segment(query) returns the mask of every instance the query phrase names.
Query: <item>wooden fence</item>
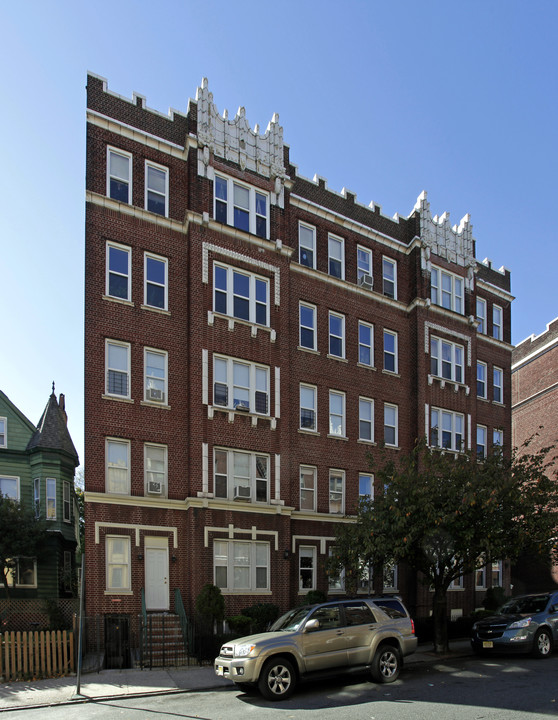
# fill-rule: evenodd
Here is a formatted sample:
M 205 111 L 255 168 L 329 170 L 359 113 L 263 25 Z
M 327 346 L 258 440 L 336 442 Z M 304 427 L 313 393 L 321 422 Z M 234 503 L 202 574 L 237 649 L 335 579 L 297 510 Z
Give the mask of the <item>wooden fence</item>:
M 4 682 L 19 680 L 39 678 L 47 678 L 66 675 L 73 673 L 75 668 L 74 649 L 74 633 L 70 631 L 53 631 L 15 632 L 0 633 L 0 675 Z

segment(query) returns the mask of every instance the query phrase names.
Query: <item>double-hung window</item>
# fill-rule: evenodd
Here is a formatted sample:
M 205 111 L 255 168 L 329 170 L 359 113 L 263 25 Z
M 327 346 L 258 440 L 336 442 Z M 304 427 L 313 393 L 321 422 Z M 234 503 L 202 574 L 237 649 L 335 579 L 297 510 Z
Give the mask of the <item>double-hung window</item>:
M 487 367 L 486 363 L 477 360 L 477 397 L 485 399 L 487 396 Z
M 503 444 L 503 431 L 499 429 L 494 429 L 493 432 L 493 446 L 496 448 L 502 448 Z
M 126 398 L 130 398 L 130 344 L 106 339 L 106 394 Z
M 214 217 L 218 222 L 232 226 L 242 231 L 253 234 L 265 239 L 269 237 L 269 194 L 251 186 L 240 183 L 228 177 L 216 175 L 214 183 L 215 198 Z
M 431 274 L 431 301 L 435 304 L 458 313 L 464 314 L 464 285 L 463 278 L 435 267 L 432 267 Z
M 464 356 L 464 351 L 462 346 L 435 337 L 431 337 L 431 374 L 455 382 L 462 383 L 464 376 L 463 360 Z
M 501 307 L 495 304 L 493 306 L 493 319 L 492 334 L 495 339 L 502 340 L 503 338 L 503 312 Z
M 384 403 L 384 441 L 385 445 L 394 447 L 398 446 L 398 406 L 396 405 Z
M 317 471 L 316 467 L 312 466 L 300 465 L 300 510 L 314 511 L 316 508 L 316 479 Z
M 359 473 L 359 500 L 373 500 L 374 496 L 374 475 L 367 473 Z
M 106 459 L 106 492 L 110 494 L 130 495 L 130 445 L 129 441 L 107 438 L 105 451 Z
M 299 590 L 305 592 L 316 589 L 316 546 L 300 546 L 299 551 Z
M 167 496 L 167 445 L 150 444 L 146 443 L 144 446 L 144 489 L 146 494 L 163 496 Z
M 106 587 L 109 592 L 129 591 L 131 588 L 131 578 L 130 567 L 131 561 L 130 548 L 131 546 L 130 537 L 124 536 L 106 536 Z
M 345 272 L 344 269 L 344 241 L 343 239 L 333 235 L 328 235 L 328 274 L 339 279 L 344 279 Z
M 214 356 L 214 405 L 234 410 L 265 415 L 269 415 L 269 367 L 228 357 Z
M 373 442 L 374 438 L 374 401 L 371 399 L 360 397 L 359 400 L 359 440 Z
M 475 570 L 475 589 L 486 589 L 486 566 L 483 566 Z
M 20 490 L 19 483 L 19 477 L 11 476 L 6 476 L 2 475 L 0 478 L 0 493 L 5 497 L 15 500 L 19 500 L 19 494 Z
M 46 520 L 56 520 L 57 516 L 57 511 L 56 482 L 56 478 L 46 478 Z
M 384 256 L 382 259 L 383 294 L 388 297 L 393 299 L 397 299 L 397 262 Z
M 312 226 L 299 222 L 299 226 L 298 230 L 299 234 L 299 263 L 313 269 L 316 269 L 316 228 Z
M 493 401 L 499 403 L 503 403 L 503 370 L 497 367 L 493 367 Z
M 373 325 L 360 321 L 359 320 L 358 327 L 359 357 L 359 364 L 369 367 L 374 367 L 374 346 L 373 348 L 374 330 Z
M 342 470 L 330 469 L 329 474 L 329 514 L 344 514 L 345 510 L 344 492 L 345 480 L 345 471 Z
M 214 311 L 231 317 L 265 326 L 269 326 L 269 280 L 245 271 L 241 271 L 230 266 L 214 263 Z
M 213 550 L 214 554 L 214 584 L 222 590 L 232 592 L 246 591 L 247 593 L 268 590 L 270 586 L 269 577 L 270 555 L 269 543 L 225 540 L 214 540 Z
M 106 295 L 110 297 L 131 301 L 131 248 L 110 242 L 106 242 Z
M 371 288 L 373 284 L 372 265 L 372 251 L 361 246 L 357 246 L 357 282 L 362 285 L 367 286 Z
M 329 390 L 329 434 L 338 437 L 346 437 L 345 401 L 345 393 Z
M 34 500 L 35 518 L 40 518 L 40 490 L 41 482 L 40 478 L 34 478 Z
M 107 185 L 106 192 L 107 196 L 114 200 L 128 204 L 132 204 L 132 155 L 123 151 L 108 147 L 107 150 Z
M 299 303 L 299 326 L 300 330 L 299 343 L 300 347 L 312 350 L 317 350 L 316 335 L 316 307 L 306 303 Z
M 168 352 L 148 348 L 144 348 L 144 361 L 145 375 L 144 380 L 145 400 L 149 402 L 154 402 L 162 404 L 167 404 L 168 400 L 167 385 L 168 369 Z
M 168 177 L 168 168 L 146 161 L 145 164 L 145 209 L 150 211 L 168 218 L 168 192 L 169 188 Z
M 215 497 L 238 501 L 267 503 L 269 499 L 269 456 L 260 454 L 227 449 L 214 449 L 214 493 Z
M 397 333 L 388 330 L 384 330 L 384 368 L 387 372 L 398 373 L 398 338 Z
M 317 388 L 314 386 L 300 383 L 300 429 L 312 431 L 317 431 Z
M 144 258 L 144 304 L 149 307 L 165 310 L 168 310 L 168 262 L 166 258 L 145 253 Z
M 487 322 L 486 317 L 487 307 L 486 300 L 481 298 L 477 298 L 476 303 L 476 320 L 478 324 L 477 329 L 479 333 L 486 334 L 487 330 Z
M 0 417 L 0 448 L 7 448 L 7 417 Z
M 63 520 L 68 523 L 71 522 L 71 513 L 72 499 L 71 486 L 68 481 L 64 481 L 63 486 Z
M 345 316 L 333 312 L 329 312 L 329 355 L 334 357 L 345 358 Z
M 502 561 L 493 561 L 491 564 L 491 583 L 492 587 L 503 587 L 503 570 Z
M 432 407 L 430 417 L 430 446 L 456 451 L 462 451 L 464 442 L 464 417 L 462 414 L 435 408 Z

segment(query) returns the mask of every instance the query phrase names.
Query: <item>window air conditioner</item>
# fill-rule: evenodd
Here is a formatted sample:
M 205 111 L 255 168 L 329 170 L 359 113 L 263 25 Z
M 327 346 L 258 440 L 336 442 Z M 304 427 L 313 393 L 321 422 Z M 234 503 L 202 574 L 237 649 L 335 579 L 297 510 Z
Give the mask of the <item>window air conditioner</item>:
M 251 491 L 250 487 L 246 486 L 238 486 L 234 488 L 234 495 L 233 499 L 238 500 L 251 501 Z
M 152 388 L 147 388 L 147 400 L 159 402 L 164 402 L 165 398 L 165 395 L 163 391 L 164 390 Z
M 154 494 L 161 494 L 162 492 L 162 484 L 161 482 L 153 481 L 149 481 L 148 484 L 148 492 Z
M 249 412 L 249 405 L 247 402 L 243 401 L 235 401 L 234 406 L 234 410 L 239 411 L 245 412 Z
M 358 280 L 358 285 L 367 289 L 372 289 L 373 287 L 373 276 L 368 274 L 363 274 Z

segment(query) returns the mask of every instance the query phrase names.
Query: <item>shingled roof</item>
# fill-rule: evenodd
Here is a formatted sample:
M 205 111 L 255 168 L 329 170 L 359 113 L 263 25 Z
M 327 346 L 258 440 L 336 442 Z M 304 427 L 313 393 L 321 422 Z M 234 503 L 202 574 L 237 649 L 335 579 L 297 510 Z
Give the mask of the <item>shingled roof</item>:
M 60 394 L 60 405 L 53 390 L 39 422 L 36 430 L 27 446 L 27 450 L 41 449 L 62 451 L 68 454 L 74 458 L 76 466 L 79 464 L 79 458 L 67 427 L 67 417 L 65 412 L 64 395 Z

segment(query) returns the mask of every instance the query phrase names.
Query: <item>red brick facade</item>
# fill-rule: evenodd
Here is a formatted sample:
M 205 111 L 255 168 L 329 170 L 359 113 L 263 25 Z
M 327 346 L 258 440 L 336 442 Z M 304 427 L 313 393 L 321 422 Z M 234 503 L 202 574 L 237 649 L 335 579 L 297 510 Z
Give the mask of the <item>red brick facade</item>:
M 393 453 L 409 452 L 418 436 L 430 436 L 431 408 L 460 417 L 464 446 L 475 447 L 477 424 L 485 427 L 488 452 L 496 431 L 507 450 L 511 443 L 510 273 L 476 262 L 469 218 L 453 229 L 445 216 L 432 218 L 425 194 L 408 217 L 386 218 L 378 206 L 363 207 L 352 194 L 331 192 L 322 178 L 312 181 L 298 176 L 275 118 L 263 136 L 248 129 L 243 114 L 231 121 L 214 117 L 211 97 L 203 85 L 185 113 L 166 116 L 148 109 L 140 96 L 130 100 L 111 94 L 102 78 L 88 76 L 86 238 L 85 401 L 87 612 L 139 612 L 141 589 L 164 582 L 169 594 L 149 595 L 152 609 L 174 609 L 174 590 L 179 588 L 188 614 L 203 584 L 221 584 L 229 615 L 255 602 L 273 602 L 286 610 L 312 587 L 328 592 L 325 561 L 335 539 L 335 525 L 357 508 L 360 474 L 370 474 L 367 456 L 386 441 Z M 403 567 L 398 569 L 397 588 L 417 615 L 429 614 L 430 596 Z M 480 604 L 484 589 L 475 590 L 474 578 L 464 578 L 464 589 L 451 594 L 451 608 L 465 613 Z M 432 338 L 461 355 L 461 361 L 432 370 Z M 477 360 L 486 364 L 486 398 L 477 398 Z M 476 328 L 477 297 L 486 301 L 484 333 Z M 147 394 L 152 371 L 164 396 L 149 400 Z M 301 501 L 301 468 L 316 482 Z M 313 312 L 313 322 L 301 328 L 300 303 Z M 161 481 L 161 494 L 148 492 L 150 477 Z M 301 419 L 301 384 L 310 403 Z M 502 370 L 500 389 L 494 387 L 493 368 Z M 148 356 L 165 367 L 150 371 Z M 433 272 L 440 278 L 437 298 L 433 286 Z M 151 257 L 158 269 L 146 278 Z

